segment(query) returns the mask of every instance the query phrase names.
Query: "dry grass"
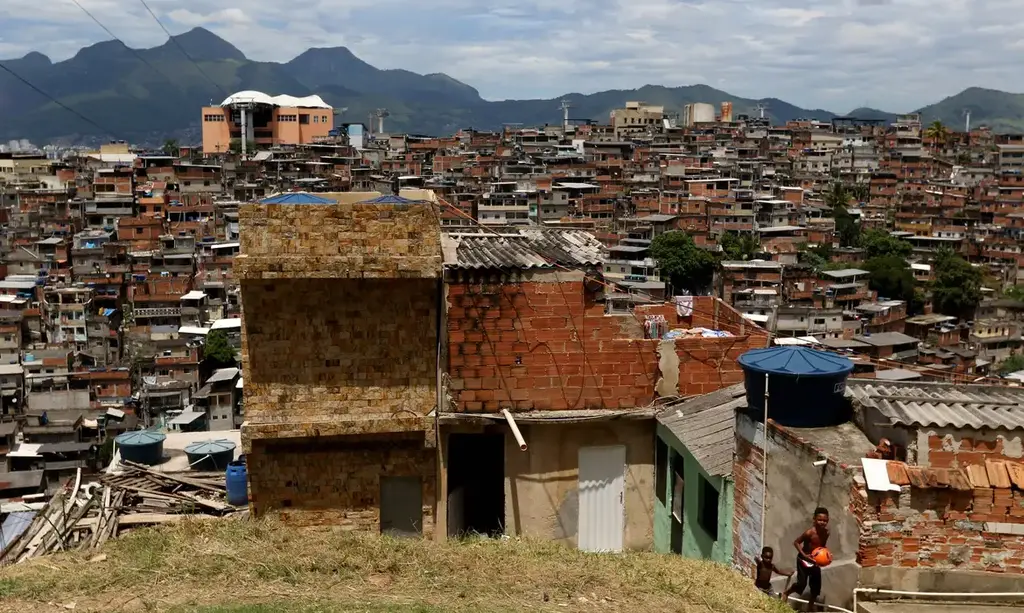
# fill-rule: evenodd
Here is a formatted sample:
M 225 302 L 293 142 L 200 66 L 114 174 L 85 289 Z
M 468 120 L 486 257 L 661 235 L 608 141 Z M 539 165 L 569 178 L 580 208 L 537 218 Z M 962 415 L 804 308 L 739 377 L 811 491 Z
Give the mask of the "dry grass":
M 532 611 L 602 611 L 628 613 L 706 612 L 725 613 L 781 612 L 789 610 L 755 592 L 749 580 L 719 565 L 654 554 L 594 555 L 552 544 L 516 540 L 437 543 L 366 536 L 325 529 L 296 529 L 269 522 L 226 521 L 191 522 L 137 531 L 108 544 L 99 561 L 78 553 L 61 554 L 6 568 L 0 574 L 0 611 L 68 610 L 73 602 L 75 611 L 199 611 L 205 613 L 250 613 L 339 611 L 377 613 L 506 613 Z

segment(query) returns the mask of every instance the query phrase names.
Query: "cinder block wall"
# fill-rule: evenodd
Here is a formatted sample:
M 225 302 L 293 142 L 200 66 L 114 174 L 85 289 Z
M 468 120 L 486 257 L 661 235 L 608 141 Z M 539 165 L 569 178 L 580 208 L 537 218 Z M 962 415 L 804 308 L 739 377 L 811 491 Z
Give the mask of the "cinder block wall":
M 423 486 L 423 534 L 428 537 L 433 534 L 436 498 L 435 459 L 434 450 L 424 448 L 422 438 L 394 435 L 363 436 L 356 440 L 337 437 L 281 440 L 254 440 L 248 459 L 250 474 L 260 475 L 250 481 L 250 501 L 260 514 L 274 509 L 285 522 L 297 525 L 331 524 L 354 530 L 378 531 L 380 523 L 380 480 L 388 476 L 420 476 Z
M 369 418 L 388 420 L 427 415 L 436 403 L 437 281 L 428 279 L 393 280 L 381 279 L 329 281 L 309 279 L 253 281 L 242 284 L 244 317 L 243 359 L 245 366 L 245 419 L 250 425 L 277 424 L 284 428 L 298 424 L 330 426 L 330 422 L 344 422 Z M 267 430 L 258 437 L 273 436 L 273 430 Z M 333 434 L 347 433 L 342 424 Z M 377 429 L 388 431 L 386 422 Z

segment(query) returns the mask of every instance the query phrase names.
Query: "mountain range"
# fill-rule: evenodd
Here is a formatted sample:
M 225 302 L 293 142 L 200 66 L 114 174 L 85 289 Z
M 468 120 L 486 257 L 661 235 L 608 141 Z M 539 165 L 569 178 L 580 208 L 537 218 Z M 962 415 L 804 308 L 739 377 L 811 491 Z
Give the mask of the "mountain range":
M 1 61 L 12 72 L 97 125 L 83 120 L 6 72 L 0 70 L 0 113 L 7 121 L 0 123 L 0 140 L 25 137 L 35 142 L 86 142 L 117 137 L 139 143 L 159 144 L 166 137 L 193 143 L 199 139 L 200 106 L 218 102 L 235 91 L 252 90 L 299 96 L 316 93 L 337 109 L 346 108 L 337 121 L 366 123 L 373 109 L 388 108 L 387 131 L 442 135 L 464 128 L 495 129 L 507 124 L 541 125 L 561 121 L 560 99 L 572 102 L 572 118 L 606 120 L 610 111 L 630 100 L 639 100 L 677 110 L 687 103 L 733 101 L 734 114 L 755 114 L 759 104 L 767 107 L 766 113 L 776 124 L 799 118 L 827 120 L 842 114 L 893 121 L 895 114 L 865 107 L 841 114 L 821 109 L 805 109 L 776 98 L 747 99 L 704 85 L 673 87 L 650 85 L 631 90 L 611 90 L 589 94 L 571 93 L 551 99 L 487 101 L 474 88 L 442 73 L 421 74 L 399 69 L 381 70 L 361 60 L 345 47 L 312 48 L 286 63 L 252 61 L 228 42 L 204 28 L 194 28 L 157 47 L 133 50 L 114 40 L 87 46 L 70 59 L 54 63 L 42 53 L 33 52 L 21 58 Z M 964 109 L 971 109 L 972 125 L 986 125 L 1000 132 L 1024 132 L 1024 95 L 973 87 L 919 110 L 926 122 L 937 120 L 951 126 L 962 126 Z

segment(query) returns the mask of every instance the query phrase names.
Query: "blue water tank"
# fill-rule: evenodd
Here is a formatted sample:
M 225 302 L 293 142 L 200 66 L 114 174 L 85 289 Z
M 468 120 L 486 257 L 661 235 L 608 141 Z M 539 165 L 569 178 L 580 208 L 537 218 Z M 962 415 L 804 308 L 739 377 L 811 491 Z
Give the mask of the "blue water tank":
M 228 466 L 226 470 L 226 479 L 227 501 L 230 505 L 240 506 L 248 504 L 247 491 L 247 470 L 244 461 L 233 461 Z
M 785 346 L 747 351 L 737 360 L 744 371 L 748 406 L 752 417 L 759 421 L 763 420 L 766 374 L 768 385 L 768 417 L 783 426 L 812 428 L 834 426 L 850 421 L 851 405 L 845 398 L 846 379 L 853 368 L 853 362 L 842 356 L 805 347 Z
M 165 434 L 153 431 L 142 430 L 126 432 L 116 437 L 115 440 L 122 459 L 149 466 L 159 464 L 163 458 L 163 444 L 166 438 Z
M 185 447 L 185 452 L 191 469 L 201 471 L 208 471 L 225 470 L 234 458 L 234 454 L 236 446 L 234 442 L 224 439 L 195 442 Z

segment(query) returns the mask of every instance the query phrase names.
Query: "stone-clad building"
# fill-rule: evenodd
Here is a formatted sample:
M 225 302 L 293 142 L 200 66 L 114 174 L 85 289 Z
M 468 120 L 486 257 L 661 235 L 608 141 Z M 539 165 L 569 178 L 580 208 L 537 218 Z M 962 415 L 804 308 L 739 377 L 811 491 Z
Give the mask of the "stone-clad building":
M 437 404 L 438 309 L 441 267 L 440 231 L 434 203 L 391 197 L 359 202 L 366 194 L 324 194 L 339 204 L 243 204 L 239 210 L 243 251 L 235 261 L 244 303 L 245 422 L 242 428 L 243 445 L 248 456 L 252 509 L 258 514 L 274 509 L 294 523 L 329 522 L 361 529 L 431 534 L 434 522 L 435 492 L 434 419 L 428 416 Z

